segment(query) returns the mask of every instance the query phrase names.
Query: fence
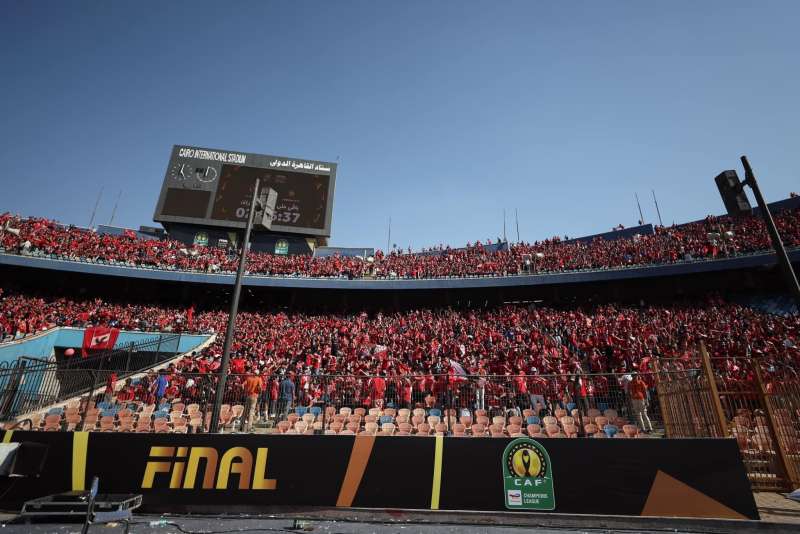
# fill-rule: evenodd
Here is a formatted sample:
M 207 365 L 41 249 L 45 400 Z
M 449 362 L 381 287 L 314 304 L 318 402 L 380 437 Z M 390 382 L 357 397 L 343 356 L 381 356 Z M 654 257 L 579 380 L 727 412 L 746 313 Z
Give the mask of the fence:
M 701 370 L 679 371 L 671 369 L 669 361 L 662 362 L 656 375 L 658 395 L 664 416 L 664 424 L 667 437 L 733 437 L 737 441 L 747 473 L 754 490 L 769 491 L 790 491 L 800 486 L 800 382 L 795 374 L 778 378 L 773 368 L 772 373 L 765 373 L 765 363 L 756 358 L 742 359 L 735 361 L 749 379 L 732 380 L 726 370 L 726 365 L 731 363 L 727 358 L 710 358 L 702 345 L 700 349 Z
M 220 417 L 222 429 L 249 431 L 254 423 L 274 427 L 291 420 L 293 415 L 314 412 L 322 416 L 313 421 L 320 431 L 328 431 L 334 415 L 379 409 L 395 414 L 402 409 L 422 411 L 426 416 L 437 416 L 430 431 L 458 434 L 460 424 L 475 417 L 502 418 L 500 433 L 510 435 L 514 430 L 506 424 L 519 424 L 520 430 L 529 433 L 533 430 L 555 436 L 588 437 L 601 434 L 620 432 L 632 422 L 639 421 L 641 428 L 662 428 L 659 404 L 653 388 L 648 389 L 651 399 L 648 408 L 635 411 L 624 386 L 630 375 L 594 374 L 590 375 L 504 376 L 409 375 L 390 377 L 354 375 L 279 375 L 262 377 L 232 374 L 228 378 Z M 120 426 L 108 426 L 103 430 L 133 430 L 141 421 L 143 430 L 152 429 L 151 424 L 162 418 L 162 430 L 200 432 L 207 431 L 215 398 L 217 375 L 180 373 L 169 376 L 169 386 L 158 392 L 153 376 L 125 384 L 117 392 L 117 410 L 124 410 L 124 418 L 134 417 Z M 94 399 L 100 410 L 115 417 L 114 407 L 99 403 L 102 394 Z M 261 385 L 259 394 L 251 396 L 245 393 L 254 382 Z M 96 429 L 97 418 L 92 418 L 87 429 Z M 655 384 L 653 376 L 649 374 L 644 377 L 651 384 Z M 370 420 L 359 420 L 358 431 Z M 486 433 L 494 429 L 487 423 Z
M 119 377 L 125 377 L 153 366 L 177 354 L 181 334 L 159 335 L 158 336 L 85 358 L 73 357 L 69 358 L 61 357 L 46 360 L 28 357 L 20 357 L 9 366 L 0 369 L 0 419 L 4 420 L 54 404 L 98 388 L 104 384 L 113 372 Z

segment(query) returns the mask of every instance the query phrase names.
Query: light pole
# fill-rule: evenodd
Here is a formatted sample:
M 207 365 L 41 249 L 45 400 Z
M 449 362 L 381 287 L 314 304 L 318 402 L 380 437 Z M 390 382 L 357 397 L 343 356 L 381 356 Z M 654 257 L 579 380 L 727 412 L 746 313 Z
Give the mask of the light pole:
M 230 352 L 235 332 L 235 323 L 237 315 L 243 275 L 245 270 L 250 234 L 252 229 L 254 216 L 257 206 L 260 207 L 257 202 L 260 182 L 260 178 L 256 178 L 245 232 L 237 270 L 223 350 L 223 356 L 220 368 L 210 428 L 210 433 L 217 433 L 219 429 L 219 418 L 226 384 L 230 358 Z
M 761 193 L 759 186 L 746 156 L 741 156 L 741 161 L 745 171 L 745 179 L 743 183 L 751 188 L 753 192 L 765 223 L 769 234 L 777 257 L 777 261 L 783 273 L 785 281 L 798 306 L 800 306 L 800 286 L 770 212 L 766 203 Z

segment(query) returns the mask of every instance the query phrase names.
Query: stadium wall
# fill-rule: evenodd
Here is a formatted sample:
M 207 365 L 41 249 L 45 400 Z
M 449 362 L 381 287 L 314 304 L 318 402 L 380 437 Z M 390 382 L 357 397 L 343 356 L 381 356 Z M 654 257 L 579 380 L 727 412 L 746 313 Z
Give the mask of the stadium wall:
M 242 282 L 244 286 L 294 289 L 367 290 L 393 290 L 469 289 L 572 284 L 674 276 L 775 266 L 776 260 L 774 253 L 759 253 L 728 258 L 626 268 L 524 275 L 429 279 L 359 279 L 283 277 L 247 275 Z M 234 275 L 142 268 L 117 265 L 71 261 L 40 257 L 0 254 L 0 265 L 108 276 L 160 281 L 200 284 L 229 285 L 234 284 Z M 788 252 L 792 263 L 800 263 L 800 248 L 796 247 Z
M 47 458 L 40 477 L 17 479 L 13 492 L 5 492 L 0 503 L 7 510 L 29 499 L 71 490 L 86 490 L 97 475 L 102 493 L 142 493 L 144 511 L 194 512 L 205 513 L 267 512 L 271 506 L 305 506 L 455 510 L 551 511 L 555 513 L 747 519 L 759 518 L 736 442 L 731 439 L 608 439 L 598 440 L 429 437 L 421 438 L 358 436 L 293 436 L 222 434 L 151 434 L 64 432 L 4 432 L 2 441 L 46 443 Z M 526 505 L 518 504 L 518 492 L 523 493 Z

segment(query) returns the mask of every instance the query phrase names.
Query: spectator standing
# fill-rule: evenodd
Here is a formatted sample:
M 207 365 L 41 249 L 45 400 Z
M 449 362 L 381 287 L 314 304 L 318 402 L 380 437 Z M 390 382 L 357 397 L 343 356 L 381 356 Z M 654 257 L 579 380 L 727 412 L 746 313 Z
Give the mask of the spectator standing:
M 295 397 L 295 385 L 292 379 L 293 373 L 290 372 L 282 381 L 279 388 L 279 409 L 278 407 L 279 414 L 285 417 L 291 408 Z
M 116 385 L 117 377 L 117 373 L 113 372 L 108 376 L 104 398 L 105 402 L 110 403 L 113 399 Z
M 155 391 L 156 403 L 158 404 L 164 396 L 169 383 L 169 381 L 164 370 L 160 370 L 157 378 L 154 383 Z
M 628 387 L 634 419 L 645 432 L 649 433 L 653 431 L 652 424 L 647 413 L 647 387 L 645 383 L 638 374 L 635 374 Z
M 258 410 L 258 403 L 259 395 L 263 388 L 263 383 L 258 370 L 248 376 L 243 385 L 245 397 L 245 408 L 243 416 L 244 423 L 242 428 L 244 432 L 250 432 L 254 417 Z
M 475 386 L 475 409 L 484 410 L 485 408 L 485 403 L 486 375 L 487 374 L 485 369 L 481 367 L 478 372 L 478 377 Z

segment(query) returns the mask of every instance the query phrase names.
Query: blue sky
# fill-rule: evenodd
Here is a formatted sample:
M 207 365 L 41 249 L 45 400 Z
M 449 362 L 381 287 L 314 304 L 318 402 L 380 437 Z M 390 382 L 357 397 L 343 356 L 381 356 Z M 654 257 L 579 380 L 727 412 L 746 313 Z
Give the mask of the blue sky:
M 650 191 L 655 188 L 665 223 L 690 221 L 724 209 L 712 179 L 720 170 L 739 167 L 738 156 L 748 154 L 769 201 L 800 189 L 800 50 L 796 38 L 800 2 L 443 2 L 100 2 L 5 0 L 0 18 L 0 162 L 0 209 L 87 225 L 99 187 L 106 187 L 96 221 L 107 224 L 119 189 L 124 193 L 114 223 L 133 227 L 149 224 L 173 143 L 333 161 L 340 158 L 331 244 L 385 247 L 388 216 L 392 216 L 392 242 L 412 248 L 498 237 L 502 230 L 502 210 L 507 209 L 509 238 L 515 239 L 513 212 L 518 208 L 521 239 L 536 240 L 557 234 L 584 235 L 638 220 L 634 192 L 638 192 L 647 222 L 657 220 Z

